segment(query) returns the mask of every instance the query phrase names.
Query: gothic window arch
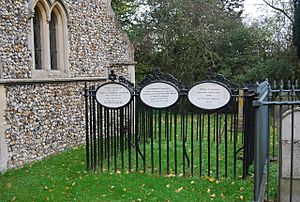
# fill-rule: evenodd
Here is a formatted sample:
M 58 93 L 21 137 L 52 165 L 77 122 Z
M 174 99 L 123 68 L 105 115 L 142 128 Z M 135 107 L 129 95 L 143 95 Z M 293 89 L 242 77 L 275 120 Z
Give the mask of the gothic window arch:
M 41 30 L 42 22 L 42 17 L 40 12 L 38 8 L 36 8 L 35 11 L 35 15 L 33 19 L 34 40 L 34 56 L 35 60 L 34 63 L 35 69 L 42 69 L 42 42 L 41 38 L 42 28 Z
M 65 7 L 58 1 L 56 1 L 52 6 L 51 13 L 51 17 L 50 25 L 51 23 L 53 28 L 52 31 L 52 35 L 50 32 L 50 43 L 54 45 L 50 46 L 53 47 L 49 50 L 52 52 L 51 57 L 52 64 L 51 65 L 51 69 L 56 70 L 63 70 L 67 63 L 68 42 L 67 44 L 66 42 L 68 41 L 67 36 L 67 23 L 68 19 Z
M 47 22 L 46 24 L 47 18 L 47 8 L 44 3 L 43 1 L 39 1 L 34 8 L 33 26 L 34 50 L 33 57 L 34 55 L 34 68 L 37 69 L 43 69 L 46 63 L 46 59 L 45 54 L 47 44 L 45 39 L 47 38 L 46 33 L 45 33 L 47 29 Z
M 51 70 L 56 70 L 58 69 L 57 58 L 58 60 L 57 54 L 58 56 L 58 51 L 57 47 L 59 42 L 58 41 L 58 36 L 59 38 L 57 31 L 58 33 L 58 26 L 57 17 L 55 12 L 52 12 L 51 15 L 51 19 L 49 24 L 50 34 L 50 54 L 51 66 Z
M 47 77 L 68 76 L 68 45 L 67 28 L 68 14 L 66 8 L 62 2 L 58 0 L 56 0 L 52 3 L 46 0 L 32 0 L 29 2 L 29 6 L 33 15 L 31 23 L 32 27 L 31 31 L 32 37 L 32 43 L 31 43 L 33 59 L 33 66 L 32 77 L 34 78 L 43 77 Z

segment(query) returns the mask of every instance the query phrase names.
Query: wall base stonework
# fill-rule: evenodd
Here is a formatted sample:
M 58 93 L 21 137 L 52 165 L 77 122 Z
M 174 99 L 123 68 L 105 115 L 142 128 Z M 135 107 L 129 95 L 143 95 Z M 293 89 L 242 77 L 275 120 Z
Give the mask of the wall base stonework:
M 8 157 L 7 168 L 16 168 L 21 167 L 26 163 L 32 162 L 54 154 L 56 153 L 85 143 L 85 122 L 84 118 L 85 110 L 85 102 L 84 95 L 85 82 L 66 82 L 61 83 L 42 83 L 9 85 L 5 86 L 5 93 L 6 100 L 5 121 L 9 127 L 5 130 L 5 142 L 7 143 Z M 91 82 L 96 85 L 100 85 L 103 81 L 102 79 L 100 82 Z
M 3 85 L 0 85 L 0 172 L 2 172 L 6 170 L 7 169 L 8 157 L 8 149 L 7 144 L 5 140 L 5 131 L 7 127 L 6 128 L 4 117 L 5 117 L 6 101 L 5 89 Z

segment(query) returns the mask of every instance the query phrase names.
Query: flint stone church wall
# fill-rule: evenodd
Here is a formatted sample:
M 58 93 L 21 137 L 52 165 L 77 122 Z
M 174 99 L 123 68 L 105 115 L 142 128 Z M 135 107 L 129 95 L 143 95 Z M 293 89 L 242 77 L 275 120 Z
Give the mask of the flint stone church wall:
M 68 61 L 67 70 L 62 73 L 52 72 L 41 73 L 33 68 L 32 44 L 31 15 L 29 6 L 38 0 L 5 0 L 0 2 L 0 122 L 0 171 L 20 167 L 26 163 L 41 159 L 55 153 L 84 143 L 85 139 L 84 116 L 84 98 L 83 93 L 85 82 L 93 83 L 97 85 L 106 81 L 109 70 L 115 65 L 118 75 L 124 76 L 134 82 L 134 64 L 133 49 L 128 39 L 119 26 L 111 9 L 109 0 L 69 0 L 59 1 L 65 6 L 68 17 L 68 23 L 67 27 L 68 33 L 68 47 L 67 51 Z M 57 0 L 43 0 L 54 4 Z

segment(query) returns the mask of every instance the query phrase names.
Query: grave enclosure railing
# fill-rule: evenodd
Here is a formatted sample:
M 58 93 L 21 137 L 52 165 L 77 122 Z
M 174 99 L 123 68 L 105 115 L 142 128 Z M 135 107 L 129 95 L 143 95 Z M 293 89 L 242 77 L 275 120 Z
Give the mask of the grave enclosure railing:
M 300 91 L 297 81 L 293 82 L 290 81 L 271 84 L 267 81 L 256 86 L 256 97 L 254 103 L 256 118 L 255 141 L 254 182 L 254 201 L 267 201 L 275 199 L 278 201 L 300 201 L 300 191 L 299 187 L 300 183 L 300 163 L 299 158 L 300 152 L 299 148 L 300 134 L 299 126 L 300 122 L 300 114 L 299 110 L 300 100 Z
M 216 178 L 227 177 L 246 177 L 249 172 L 249 168 L 254 159 L 254 124 L 255 114 L 252 105 L 255 95 L 253 90 L 246 88 L 241 89 L 219 75 L 210 75 L 208 79 L 197 84 L 187 89 L 183 84 L 170 75 L 158 71 L 146 77 L 136 88 L 122 76 L 118 79 L 112 71 L 109 77 L 110 81 L 99 86 L 86 86 L 85 92 L 86 122 L 86 150 L 87 170 L 91 170 L 105 172 L 109 171 L 118 172 L 149 172 L 154 174 L 198 176 L 211 176 Z M 224 103 L 219 106 L 197 107 L 197 92 L 207 85 L 214 87 L 217 94 L 223 92 L 225 97 L 218 98 Z

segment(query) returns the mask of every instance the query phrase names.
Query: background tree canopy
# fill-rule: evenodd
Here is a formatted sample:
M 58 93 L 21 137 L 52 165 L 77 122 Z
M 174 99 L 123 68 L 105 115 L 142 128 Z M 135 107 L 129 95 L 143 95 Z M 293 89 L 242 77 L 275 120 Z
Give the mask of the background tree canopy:
M 137 63 L 136 70 L 138 79 L 142 79 L 150 71 L 158 67 L 164 71 L 170 73 L 187 84 L 191 84 L 204 78 L 208 68 L 240 83 L 258 81 L 266 78 L 273 79 L 283 79 L 294 78 L 300 73 L 297 64 L 294 48 L 291 43 L 292 39 L 287 36 L 283 39 L 277 40 L 275 33 L 278 31 L 281 19 L 275 16 L 267 21 L 246 25 L 242 22 L 243 0 L 121 0 L 113 0 L 112 5 L 124 29 L 128 34 L 135 48 L 135 55 Z M 285 31 L 289 33 L 290 29 Z

